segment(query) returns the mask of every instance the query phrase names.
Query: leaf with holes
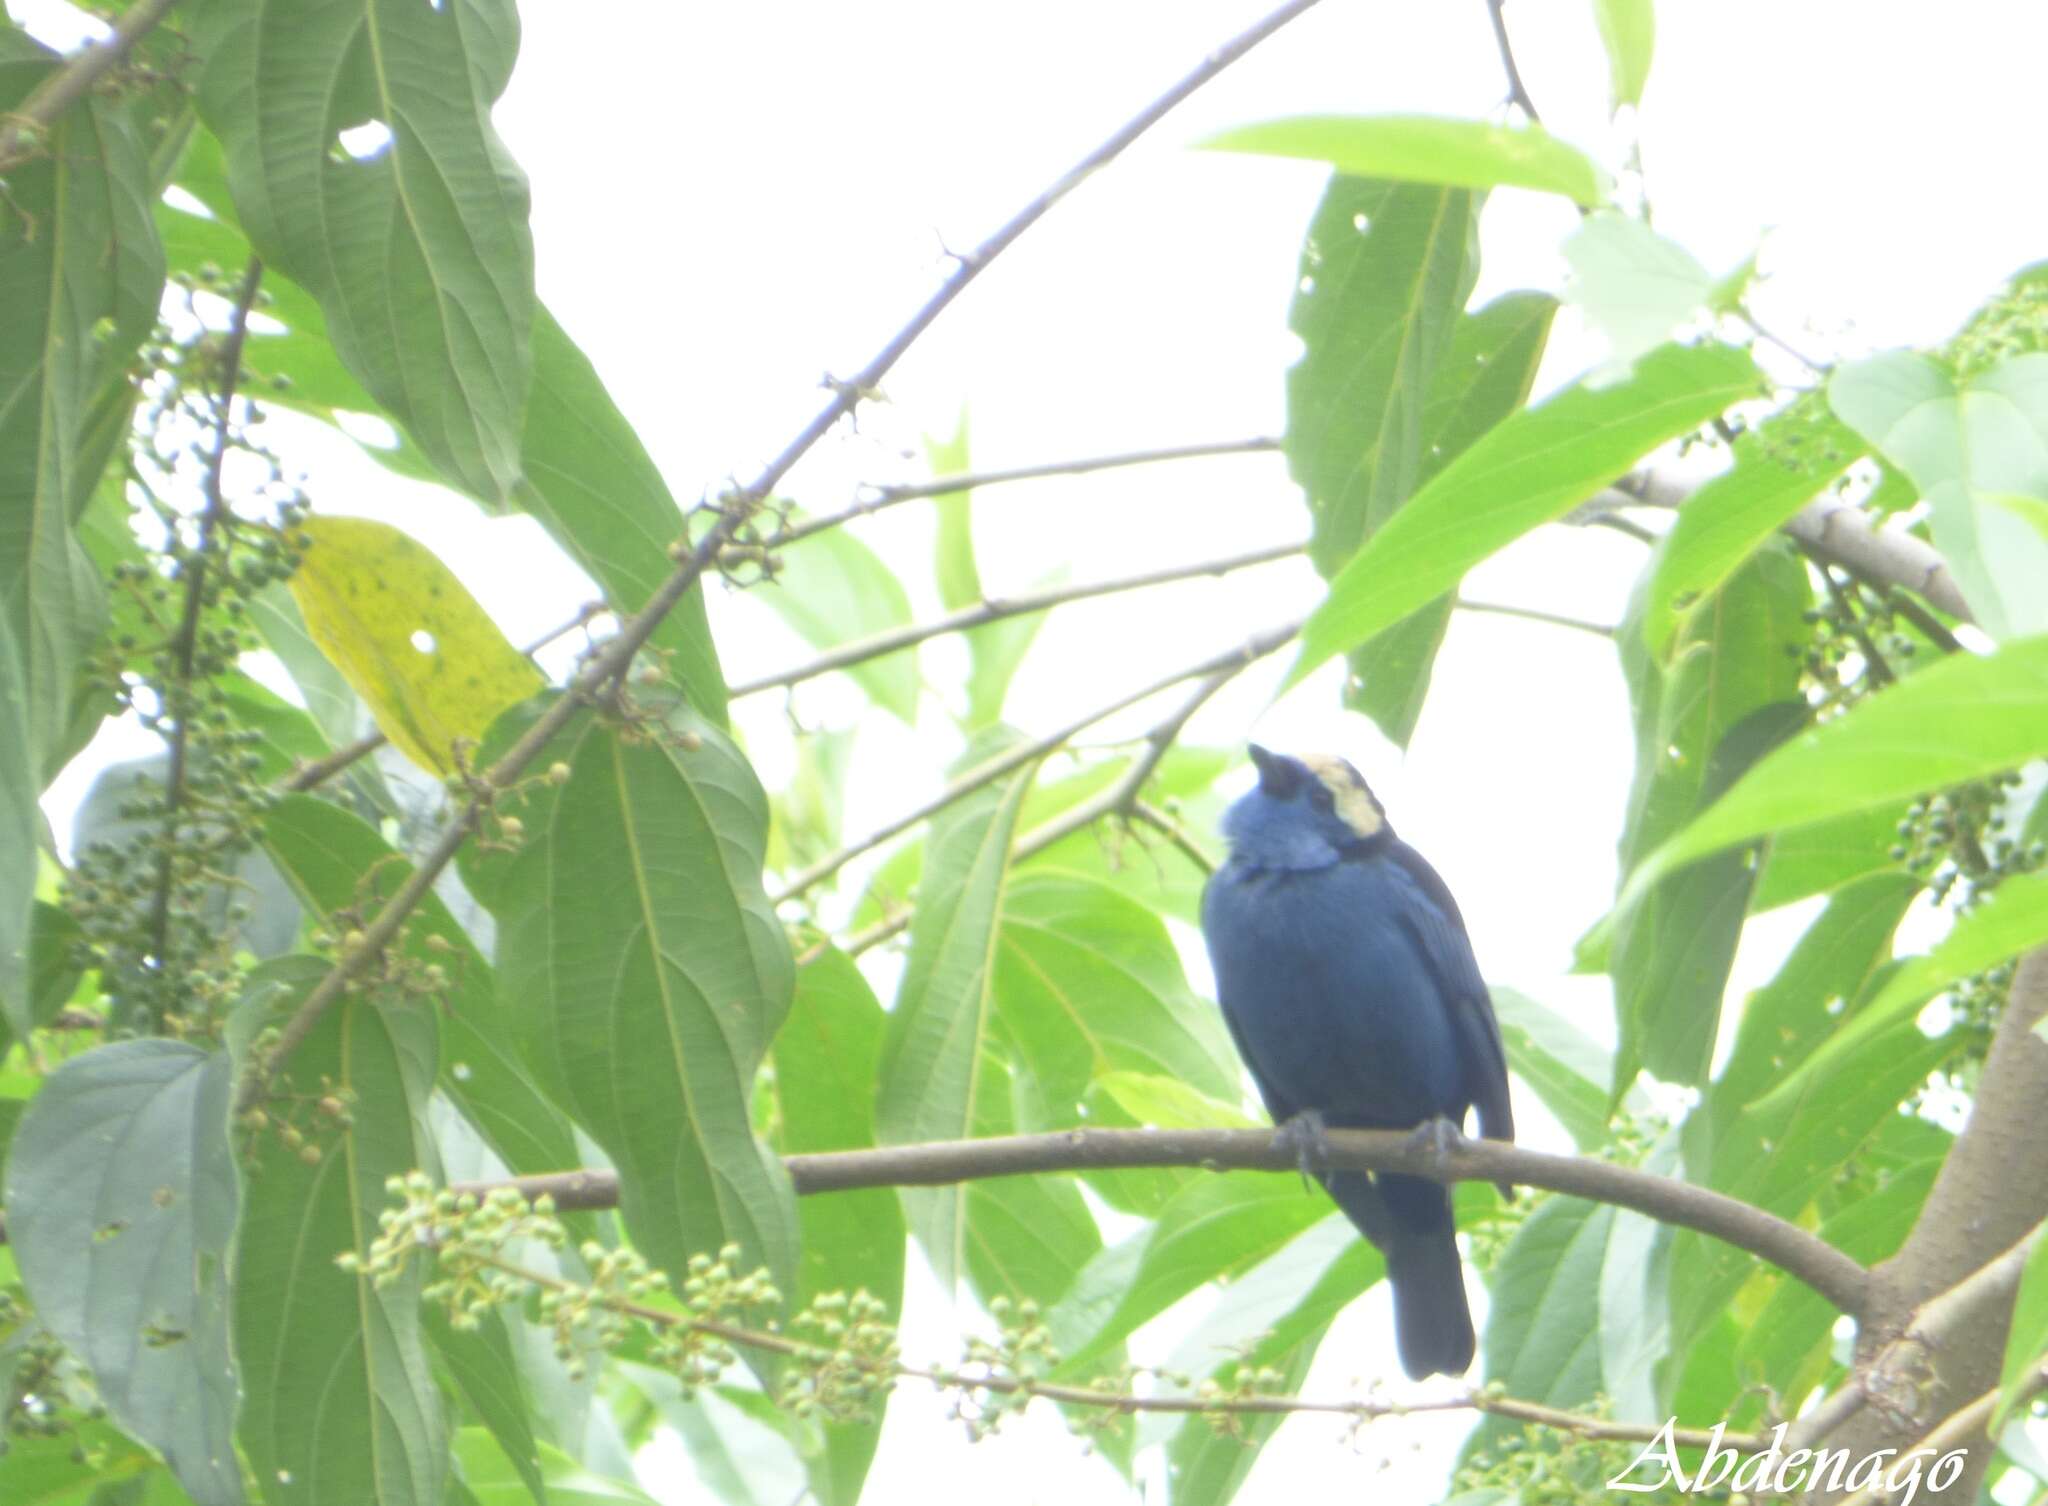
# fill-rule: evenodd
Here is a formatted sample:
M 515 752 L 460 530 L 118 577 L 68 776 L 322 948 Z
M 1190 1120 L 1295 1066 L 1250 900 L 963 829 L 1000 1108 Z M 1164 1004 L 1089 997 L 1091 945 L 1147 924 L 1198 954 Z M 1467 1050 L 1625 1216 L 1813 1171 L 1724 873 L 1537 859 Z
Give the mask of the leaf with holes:
M 204 1506 L 232 1506 L 244 1498 L 233 1443 L 238 1383 L 229 1351 L 226 1274 L 238 1213 L 237 1174 L 227 1129 L 232 1073 L 227 1055 L 168 1040 L 144 1039 L 108 1044 L 65 1062 L 32 1098 L 7 1155 L 8 1237 L 37 1316 L 90 1368 L 109 1412 L 125 1431 L 161 1450 L 189 1495 Z
M 421 544 L 388 524 L 355 517 L 314 517 L 303 524 L 310 546 L 288 584 L 312 638 L 369 706 L 381 730 L 420 767 L 445 776 L 457 771 L 454 746 L 460 741 L 477 744 L 500 712 L 543 689 L 544 681 L 448 568 Z

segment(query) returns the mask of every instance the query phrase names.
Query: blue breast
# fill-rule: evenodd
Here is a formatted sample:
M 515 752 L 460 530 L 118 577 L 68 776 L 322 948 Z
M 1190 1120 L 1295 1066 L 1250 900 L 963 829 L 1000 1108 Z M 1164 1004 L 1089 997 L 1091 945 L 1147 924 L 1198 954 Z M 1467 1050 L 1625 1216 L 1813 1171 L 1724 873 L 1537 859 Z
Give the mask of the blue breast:
M 1223 1011 L 1276 1120 L 1315 1108 L 1334 1126 L 1407 1128 L 1439 1114 L 1461 1123 L 1470 1102 L 1449 1004 L 1406 915 L 1423 906 L 1435 920 L 1435 907 L 1404 869 L 1388 860 L 1371 858 L 1304 870 L 1258 870 L 1232 859 L 1218 871 L 1204 896 L 1203 920 Z

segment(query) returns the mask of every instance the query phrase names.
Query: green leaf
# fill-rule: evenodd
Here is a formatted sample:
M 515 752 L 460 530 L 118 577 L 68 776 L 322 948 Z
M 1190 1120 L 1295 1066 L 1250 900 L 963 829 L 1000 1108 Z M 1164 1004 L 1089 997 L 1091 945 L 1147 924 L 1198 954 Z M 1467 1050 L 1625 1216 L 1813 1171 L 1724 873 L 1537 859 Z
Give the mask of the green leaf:
M 1003 897 L 994 964 L 993 991 L 998 1017 L 1057 1124 L 1079 1123 L 1077 1109 L 1091 1081 L 1112 1071 L 1137 1072 L 1173 1080 L 1213 1099 L 1231 1101 L 1239 1094 L 1242 1075 L 1219 1011 L 1193 994 L 1163 923 L 1148 909 L 1094 879 L 1029 869 L 1014 876 Z
M 811 645 L 824 651 L 906 625 L 912 619 L 909 599 L 901 583 L 877 554 L 841 527 L 803 539 L 786 550 L 772 580 L 756 588 L 754 595 L 780 614 Z M 879 705 L 914 727 L 920 686 L 916 650 L 912 647 L 850 665 L 845 672 Z
M 77 681 L 107 618 L 103 590 L 73 530 L 107 464 L 107 417 L 123 411 L 126 363 L 155 320 L 165 267 L 148 208 L 155 191 L 146 143 L 128 107 L 110 96 L 93 96 L 48 127 L 45 153 L 9 170 L 0 212 L 0 460 L 0 691 L 10 712 L 0 740 L 0 841 L 14 855 L 34 851 L 41 826 L 35 799 L 69 752 Z M 15 860 L 0 879 L 0 1002 L 17 1028 L 34 867 Z M 62 60 L 16 28 L 0 28 L 0 117 L 13 110 Z
M 1609 61 L 1612 109 L 1640 104 L 1651 65 L 1655 36 L 1654 0 L 1593 0 L 1594 17 Z
M 228 1057 L 173 1040 L 143 1039 L 112 1043 L 73 1058 L 53 1073 L 31 1102 L 8 1151 L 6 1178 L 9 1241 L 38 1318 L 88 1366 L 111 1416 L 124 1430 L 161 1451 L 189 1493 L 204 1506 L 242 1502 L 242 1482 L 232 1446 L 238 1387 L 229 1349 L 225 1275 L 239 1208 L 236 1169 L 227 1126 L 232 1078 Z
M 1174 1197 L 1151 1227 L 1101 1252 L 1046 1317 L 1063 1356 L 1059 1373 L 1068 1375 L 1122 1341 L 1137 1328 L 1207 1282 L 1232 1278 L 1276 1253 L 1315 1224 L 1332 1217 L 1343 1223 L 1320 1188 L 1306 1187 L 1297 1176 L 1237 1174 L 1196 1178 Z
M 1769 754 L 1714 804 L 1636 866 L 1616 908 L 1633 904 L 1665 874 L 1718 849 L 1783 829 L 1802 827 L 2010 769 L 2048 752 L 2048 634 L 2003 645 L 1987 656 L 1954 655 L 1868 697 L 1840 716 L 1806 731 Z
M 337 1255 L 369 1248 L 389 1201 L 385 1180 L 421 1168 L 433 1176 L 437 1164 L 425 1120 L 435 1074 L 435 1016 L 417 1005 L 383 1006 L 352 998 L 330 1009 L 287 1063 L 275 1086 L 281 1094 L 347 1093 L 352 1099 L 348 1128 L 310 1119 L 303 1132 L 318 1156 L 310 1165 L 272 1129 L 251 1137 L 244 1211 L 234 1274 L 233 1333 L 245 1391 L 239 1438 L 271 1506 L 320 1506 L 341 1500 L 375 1506 L 437 1506 L 448 1476 L 448 1427 L 442 1398 L 434 1383 L 420 1316 L 421 1263 L 417 1260 L 390 1286 L 336 1268 Z M 300 998 L 321 970 L 300 957 L 269 976 L 294 982 L 285 997 Z
M 1543 1199 L 1521 1224 L 1493 1271 L 1490 1309 L 1482 1342 L 1486 1376 L 1513 1396 L 1557 1407 L 1577 1407 L 1589 1401 L 1603 1389 L 1600 1292 L 1615 1208 L 1561 1195 Z M 1474 1433 L 1469 1449 L 1482 1449 L 1516 1432 L 1520 1425 L 1489 1416 Z
M 1542 1003 L 1511 989 L 1495 986 L 1490 991 L 1512 1072 L 1534 1091 L 1584 1153 L 1608 1142 L 1609 1087 L 1613 1074 L 1611 1053 Z
M 1858 878 L 1899 868 L 1899 862 L 1889 854 L 1900 839 L 1897 828 L 1906 815 L 1906 805 L 1900 804 L 1851 813 L 1772 837 L 1751 898 L 1752 913 L 1760 913 L 1813 895 L 1829 893 Z
M 1928 505 L 1930 531 L 1981 627 L 2000 642 L 2048 630 L 2048 595 L 2039 588 L 2048 571 L 2048 539 L 2027 518 L 1996 499 L 1999 493 L 2048 500 L 2048 353 L 2030 353 L 2012 357 L 1960 383 L 1934 361 L 1908 352 L 1891 352 L 1840 368 L 1830 379 L 1827 396 L 1835 411 L 1912 479 Z
M 1303 489 L 1313 523 L 1309 557 L 1328 578 L 1405 502 L 1415 487 L 1423 457 L 1422 416 L 1432 377 L 1477 275 L 1477 199 L 1469 190 L 1339 177 L 1332 178 L 1308 230 L 1288 326 L 1303 340 L 1304 355 L 1288 372 L 1286 450 L 1290 473 Z
M 205 0 L 188 17 L 194 50 L 206 61 L 198 86 L 198 109 L 225 149 L 227 174 L 243 227 L 262 257 L 318 297 L 335 347 L 354 374 L 452 480 L 490 504 L 504 502 L 519 478 L 520 429 L 530 374 L 530 337 L 535 308 L 527 184 L 490 124 L 490 108 L 509 78 L 519 31 L 509 0 L 482 0 L 446 9 L 373 0 L 284 0 L 257 10 L 226 0 Z M 338 134 L 368 122 L 385 128 L 390 141 L 371 155 L 355 156 Z
M 2048 1253 L 2048 1240 L 2038 1240 L 2029 1256 L 2019 1286 L 2008 1333 L 1998 1401 L 1990 1425 L 1993 1436 L 2017 1406 L 2035 1391 L 2033 1379 L 2044 1353 L 2048 1353 Z
M 773 1074 L 779 1150 L 784 1154 L 867 1148 L 875 1145 L 874 1100 L 886 1015 L 853 960 L 830 948 L 797 971 L 794 1004 L 773 1045 Z M 886 1188 L 803 1199 L 799 1205 L 802 1251 L 794 1309 L 800 1310 L 822 1292 L 865 1290 L 900 1315 L 906 1255 L 906 1229 L 897 1196 Z M 823 1451 L 806 1459 L 812 1486 L 823 1506 L 855 1506 L 880 1436 L 880 1416 L 873 1424 L 825 1423 Z
M 1304 628 L 1302 650 L 1287 680 L 1291 686 L 1332 655 L 1351 649 L 1456 585 L 1467 569 L 1529 530 L 1563 515 L 1661 443 L 1685 433 L 1758 389 L 1761 377 L 1745 352 L 1711 345 L 1696 348 L 1668 347 L 1643 359 L 1629 380 L 1598 390 L 1577 386 L 1496 425 L 1421 489 L 1345 566 Z
M 0 1499 L 23 1506 L 102 1506 L 103 1499 L 126 1506 L 127 1498 L 112 1493 L 155 1476 L 170 1477 L 152 1453 L 106 1422 L 85 1419 L 73 1429 L 45 1435 L 28 1432 L 9 1438 L 6 1452 L 0 1455 Z M 190 1499 L 174 1492 L 161 1505 Z M 160 1506 L 159 1492 L 145 1498 L 149 1506 Z
M 1346 116 L 1317 115 L 1267 121 L 1233 128 L 1196 144 L 1209 149 L 1324 161 L 1343 174 L 1481 189 L 1508 186 L 1560 194 L 1589 209 L 1604 203 L 1609 189 L 1601 172 L 1583 153 L 1537 126 L 1515 128 L 1475 121 L 1416 115 Z
M 907 960 L 885 1036 L 876 1109 L 878 1139 L 889 1144 L 962 1138 L 973 1134 L 994 1010 L 994 952 L 1018 811 L 1034 771 L 1028 767 L 957 802 L 932 821 Z M 965 1187 L 904 1192 L 913 1224 L 942 1285 L 951 1289 L 961 1272 Z M 995 737 L 983 737 L 964 755 L 961 767 L 973 766 L 1001 750 Z
M 1858 1016 L 1857 1030 L 1882 1030 L 1895 1020 L 1912 1016 L 1929 997 L 1959 982 L 1985 972 L 2032 949 L 2048 937 L 2048 873 L 2037 872 L 2004 879 L 1982 904 L 1956 917 L 1950 931 L 1930 953 L 1910 959 L 1891 976 L 1882 990 Z
M 630 731 L 580 713 L 538 755 L 536 767 L 567 766 L 565 782 L 534 780 L 516 806 L 526 832 L 512 852 L 467 854 L 464 879 L 497 920 L 498 991 L 531 1067 L 546 1090 L 599 1142 L 619 1172 L 622 1211 L 638 1245 L 666 1270 L 682 1271 L 691 1255 L 739 1243 L 745 1265 L 767 1264 L 783 1291 L 794 1290 L 797 1243 L 795 1202 L 778 1159 L 755 1138 L 749 1113 L 754 1076 L 792 999 L 793 969 L 788 942 L 760 886 L 768 805 L 751 767 L 725 734 L 680 704 L 662 720 Z M 500 717 L 481 755 L 494 759 L 544 712 L 545 698 Z
M 415 539 L 387 523 L 356 517 L 315 516 L 302 523 L 310 547 L 287 583 L 314 641 L 370 707 L 381 731 L 421 768 L 446 777 L 457 772 L 456 744 L 479 742 L 498 713 L 538 692 L 545 683 L 448 567 Z
M 518 1366 L 507 1324 L 514 1320 L 501 1310 L 485 1313 L 476 1329 L 457 1330 L 439 1305 L 430 1305 L 422 1311 L 444 1386 L 460 1399 L 465 1411 L 485 1425 L 526 1488 L 527 1499 L 535 1506 L 547 1506 L 548 1500 L 528 1401 L 520 1384 Z
M 1741 435 L 1735 442 L 1731 469 L 1703 484 L 1677 513 L 1673 526 L 1657 550 L 1646 595 L 1644 630 L 1653 656 L 1664 661 L 1673 653 L 1681 626 L 1779 527 L 1867 451 L 1857 436 L 1828 410 L 1823 399 L 1810 393 Z
M 448 981 L 435 997 L 441 1014 L 443 1068 L 439 1085 L 508 1168 L 521 1175 L 565 1169 L 581 1163 L 574 1135 L 567 1121 L 540 1092 L 503 1027 L 494 973 L 436 892 L 429 891 L 414 910 L 391 953 L 416 969 L 440 968 Z M 279 800 L 264 820 L 264 848 L 302 902 L 329 930 L 345 927 L 340 911 L 361 911 L 370 895 L 389 896 L 411 877 L 412 865 L 364 821 L 328 801 L 298 794 Z
M 1653 231 L 1644 221 L 1610 210 L 1587 217 L 1564 241 L 1561 248 L 1570 270 L 1564 299 L 1580 309 L 1588 325 L 1607 340 L 1610 354 L 1598 377 L 1624 376 L 1638 358 L 1659 346 L 1707 305 L 1715 280 L 1687 249 Z
M 675 566 L 668 551 L 685 530 L 679 507 L 641 440 L 613 401 L 587 357 L 543 307 L 533 325 L 533 374 L 519 450 L 525 477 L 513 495 L 517 505 L 532 516 L 600 587 L 613 610 L 630 615 L 642 609 Z M 694 708 L 718 725 L 726 725 L 726 687 L 710 631 L 701 587 L 688 592 L 666 616 L 649 641 L 679 681 Z
M 1226 1384 L 1241 1368 L 1279 1370 L 1285 1393 L 1297 1392 L 1332 1321 L 1351 1301 L 1380 1279 L 1385 1267 L 1377 1252 L 1341 1218 L 1324 1221 L 1226 1287 L 1216 1305 L 1178 1346 L 1164 1368 Z M 1175 1505 L 1230 1502 L 1284 1415 L 1240 1416 L 1229 1432 L 1198 1416 L 1176 1422 L 1157 1416 L 1156 1431 L 1170 1431 L 1167 1455 Z M 1148 1443 L 1156 1427 L 1149 1418 L 1140 1427 L 1141 1443 Z
M 967 1184 L 962 1206 L 962 1259 L 973 1291 L 985 1306 L 998 1296 L 1048 1307 L 1065 1294 L 1085 1266 L 1101 1252 L 1103 1240 L 1074 1180 L 1059 1175 L 977 1179 Z M 1015 1071 L 993 1051 L 980 1069 L 972 1137 L 989 1139 L 1052 1126 L 1028 1071 Z
M 1219 1129 L 1253 1127 L 1254 1122 L 1236 1102 L 1214 1098 L 1178 1080 L 1140 1072 L 1115 1070 L 1100 1074 L 1090 1087 L 1106 1095 L 1142 1126 L 1161 1129 L 1194 1128 Z
M 454 1455 L 460 1469 L 460 1481 L 478 1506 L 522 1506 L 531 1498 L 523 1474 L 486 1429 L 466 1426 L 455 1433 Z M 563 1451 L 542 1443 L 539 1449 L 540 1463 L 551 1506 L 655 1506 L 655 1500 L 632 1482 L 592 1473 Z
M 1653 663 L 1634 622 L 1643 609 L 1643 592 L 1634 600 L 1617 642 L 1635 708 L 1636 770 L 1621 846 L 1624 870 L 1718 794 L 1771 747 L 1806 724 L 1811 714 L 1800 692 L 1798 651 L 1808 636 L 1803 614 L 1812 594 L 1804 564 L 1788 544 L 1761 551 L 1722 586 L 1710 607 L 1692 616 L 1670 672 Z M 1615 1090 L 1624 1089 L 1642 1065 L 1666 1080 L 1696 1084 L 1703 1079 L 1716 1035 L 1724 993 L 1755 877 L 1755 863 L 1739 851 L 1673 874 L 1634 907 L 1616 909 L 1608 968 L 1614 976 L 1619 1037 Z

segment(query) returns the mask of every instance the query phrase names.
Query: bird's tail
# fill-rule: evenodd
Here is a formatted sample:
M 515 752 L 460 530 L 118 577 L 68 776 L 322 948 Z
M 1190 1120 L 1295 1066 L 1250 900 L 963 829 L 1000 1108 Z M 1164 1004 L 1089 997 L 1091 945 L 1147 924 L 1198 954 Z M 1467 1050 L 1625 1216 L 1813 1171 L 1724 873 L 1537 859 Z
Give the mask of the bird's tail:
M 1469 1369 L 1476 1349 L 1447 1189 L 1430 1180 L 1396 1175 L 1334 1172 L 1324 1175 L 1324 1184 L 1340 1207 L 1384 1255 L 1394 1303 L 1397 1346 L 1404 1371 L 1417 1381 L 1437 1372 L 1457 1377 Z

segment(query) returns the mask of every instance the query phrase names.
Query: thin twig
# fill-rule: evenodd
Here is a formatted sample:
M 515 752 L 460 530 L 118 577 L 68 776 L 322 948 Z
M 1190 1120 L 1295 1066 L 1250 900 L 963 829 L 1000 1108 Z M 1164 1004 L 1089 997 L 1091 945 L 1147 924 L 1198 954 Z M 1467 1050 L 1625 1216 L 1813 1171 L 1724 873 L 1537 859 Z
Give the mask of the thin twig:
M 1487 602 L 1458 597 L 1454 600 L 1457 609 L 1479 613 L 1509 616 L 1576 630 L 1609 639 L 1614 637 L 1617 630 L 1612 626 L 1537 609 L 1512 604 Z
M 1145 749 L 1114 785 L 1027 833 L 1017 841 L 1010 854 L 1011 863 L 1022 862 L 1078 831 L 1106 817 L 1128 813 L 1191 716 L 1244 667 L 1288 642 L 1300 628 L 1297 621 L 1253 639 L 1234 654 L 1231 662 L 1206 676 L 1177 709 L 1145 735 Z M 847 956 L 855 956 L 903 932 L 910 924 L 913 912 L 907 908 L 846 937 L 837 945 Z M 816 959 L 831 943 L 821 942 L 799 958 L 800 965 Z
M 1077 718 L 1053 732 L 1020 745 L 959 774 L 929 800 L 795 873 L 770 899 L 776 905 L 797 896 L 834 874 L 845 864 L 998 779 L 1053 752 L 1089 726 L 1187 680 L 1227 669 L 1234 673 L 1245 665 L 1247 652 L 1269 641 L 1274 649 L 1300 629 L 1298 621 L 1234 649 L 1169 674 Z
M 1205 875 L 1213 873 L 1217 865 L 1215 861 L 1191 834 L 1183 824 L 1164 811 L 1141 799 L 1133 798 L 1128 809 L 1133 817 L 1151 826 L 1161 834 Z
M 943 283 L 851 380 L 829 382 L 831 397 L 749 486 L 720 500 L 718 521 L 685 556 L 639 612 L 622 623 L 619 632 L 579 673 L 561 696 L 493 767 L 476 778 L 477 790 L 391 900 L 363 930 L 361 943 L 347 951 L 295 1009 L 268 1050 L 253 1056 L 237 1093 L 238 1106 L 247 1107 L 261 1095 L 272 1073 L 310 1033 L 351 982 L 388 945 L 479 822 L 489 800 L 519 775 L 603 685 L 624 674 L 645 642 L 787 474 L 826 435 L 871 393 L 907 350 L 993 260 L 1092 173 L 1109 163 L 1183 100 L 1284 25 L 1312 7 L 1318 0 L 1290 0 L 1204 58 L 1198 66 L 1047 188 L 969 254 L 960 257 Z
M 1244 440 L 1212 442 L 1009 468 L 938 476 L 920 483 L 868 485 L 873 495 L 859 500 L 836 512 L 796 523 L 761 541 L 760 549 L 775 549 L 908 501 L 949 495 L 1012 482 L 1087 474 L 1106 470 L 1182 460 L 1277 451 L 1282 446 L 1278 437 L 1262 436 Z
M 1229 557 L 1008 597 L 993 597 L 925 623 L 909 624 L 842 645 L 800 666 L 733 685 L 728 693 L 732 700 L 797 683 L 907 648 L 942 635 L 967 631 L 994 621 L 1044 611 L 1065 603 L 1217 575 L 1298 556 L 1306 551 L 1305 543 L 1263 547 Z
M 1696 1230 L 1758 1256 L 1803 1282 L 1852 1318 L 1862 1310 L 1869 1275 L 1863 1266 L 1817 1235 L 1759 1208 L 1698 1185 L 1593 1158 L 1538 1152 L 1498 1141 L 1461 1138 L 1442 1151 L 1409 1132 L 1332 1130 L 1327 1133 L 1330 1170 L 1393 1171 L 1444 1182 L 1491 1181 L 1541 1188 L 1637 1211 L 1664 1223 Z M 1298 1170 L 1298 1150 L 1286 1138 L 1266 1129 L 1205 1130 L 1073 1129 L 1044 1133 L 795 1155 L 783 1161 L 799 1196 L 884 1187 L 933 1186 L 1003 1176 L 1173 1167 L 1290 1172 Z M 514 1186 L 529 1198 L 548 1192 L 562 1209 L 614 1207 L 618 1183 L 611 1172 L 586 1171 L 509 1182 L 465 1184 L 455 1190 L 484 1195 L 497 1186 Z
M 187 783 L 191 689 L 210 558 L 217 534 L 229 514 L 223 488 L 223 470 L 233 435 L 232 412 L 240 377 L 242 353 L 263 270 L 260 258 L 250 257 L 220 349 L 220 377 L 214 400 L 214 436 L 203 479 L 203 500 L 196 540 L 181 572 L 183 598 L 181 618 L 171 645 L 175 684 L 166 688 L 166 709 L 174 712 L 162 811 L 163 841 L 149 921 L 149 955 L 157 967 L 166 969 L 178 819 L 184 803 Z
M 0 118 L 0 175 L 32 159 L 42 150 L 42 137 L 62 113 L 83 98 L 106 73 L 119 63 L 140 39 L 162 21 L 177 0 L 139 0 L 115 24 L 108 38 L 81 52 L 37 86 L 17 107 Z
M 1376 1396 L 1323 1399 L 1268 1394 L 1208 1395 L 1120 1392 L 995 1371 L 977 1364 L 959 1368 L 921 1365 L 894 1359 L 886 1361 L 890 1376 L 952 1390 L 1023 1396 L 1117 1412 L 1180 1415 L 1337 1415 L 1363 1421 L 1414 1414 L 1471 1410 L 1555 1428 L 1586 1439 L 1649 1442 L 1665 1438 L 1667 1424 L 1630 1423 L 1565 1411 L 1486 1390 L 1468 1390 L 1453 1396 L 1401 1400 Z M 685 1330 L 741 1348 L 776 1354 L 803 1366 L 830 1362 L 834 1351 L 813 1343 L 719 1319 L 692 1317 L 687 1312 L 608 1295 L 600 1299 L 603 1308 L 665 1330 Z M 496 1254 L 477 1252 L 467 1258 L 544 1291 L 581 1296 L 586 1289 L 563 1277 L 527 1268 Z M 1761 1435 L 1732 1435 L 1699 1428 L 1676 1428 L 1668 1435 L 1678 1446 L 1700 1448 L 1716 1445 L 1754 1453 L 1769 1441 Z
M 278 788 L 287 793 L 301 793 L 315 788 L 383 746 L 388 740 L 382 732 L 374 732 L 320 759 L 301 765 L 279 782 Z M 573 618 L 544 634 L 520 651 L 530 659 L 543 649 L 610 610 L 604 601 L 584 604 Z
M 1802 552 L 1819 573 L 1830 600 L 1865 657 L 1873 686 L 1879 688 L 1895 683 L 1897 676 L 1877 646 L 1855 604 L 1836 578 L 1828 562 L 1810 545 L 1802 545 Z
M 1509 91 L 1509 102 L 1520 108 L 1531 124 L 1541 125 L 1541 118 L 1520 74 L 1512 48 L 1505 20 L 1505 0 L 1486 0 L 1488 13 L 1498 48 Z

